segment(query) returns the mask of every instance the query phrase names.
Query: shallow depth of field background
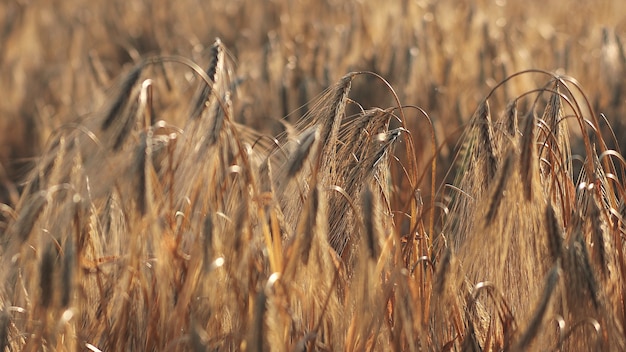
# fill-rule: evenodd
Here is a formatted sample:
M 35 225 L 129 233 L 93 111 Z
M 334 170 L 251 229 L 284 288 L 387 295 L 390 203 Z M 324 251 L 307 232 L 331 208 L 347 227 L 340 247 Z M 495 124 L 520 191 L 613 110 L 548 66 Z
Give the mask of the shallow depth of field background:
M 469 119 L 480 99 L 498 82 L 508 75 L 525 69 L 536 68 L 572 76 L 580 82 L 597 110 L 605 114 L 619 137 L 624 134 L 624 38 L 626 27 L 624 3 L 615 0 L 555 2 L 479 1 L 260 1 L 120 1 L 98 2 L 77 0 L 67 1 L 11 0 L 0 3 L 0 158 L 3 200 L 14 201 L 13 187 L 54 128 L 98 110 L 117 77 L 143 56 L 158 54 L 180 54 L 205 66 L 208 47 L 219 36 L 235 61 L 233 76 L 241 82 L 235 107 L 238 121 L 271 132 L 276 120 L 286 116 L 293 122 L 303 114 L 302 106 L 350 70 L 370 70 L 382 75 L 396 90 L 403 104 L 417 105 L 425 110 L 434 121 L 438 143 L 444 145 L 439 154 L 443 166 L 449 161 L 463 124 Z M 367 78 L 357 80 L 351 98 L 365 106 L 387 107 L 392 100 L 383 87 Z M 417 118 L 410 118 L 418 151 L 428 156 L 428 134 Z M 164 105 L 176 104 L 175 89 L 157 90 L 158 101 Z M 509 87 L 511 96 L 534 86 L 535 82 L 521 80 Z M 185 75 L 171 75 L 169 84 L 184 85 Z M 170 121 L 178 117 L 164 114 L 158 117 Z

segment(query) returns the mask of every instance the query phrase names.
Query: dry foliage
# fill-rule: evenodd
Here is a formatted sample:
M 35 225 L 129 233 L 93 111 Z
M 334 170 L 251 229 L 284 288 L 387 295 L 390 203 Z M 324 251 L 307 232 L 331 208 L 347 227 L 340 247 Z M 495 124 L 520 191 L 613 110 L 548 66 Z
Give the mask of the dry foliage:
M 624 257 L 626 162 L 620 153 L 620 115 L 624 115 L 625 58 L 615 2 L 576 2 L 590 17 L 574 20 L 555 5 L 506 3 L 402 2 L 382 6 L 376 1 L 315 3 L 218 1 L 209 10 L 193 1 L 114 1 L 106 7 L 78 0 L 3 4 L 0 10 L 6 22 L 0 41 L 7 48 L 0 56 L 0 74 L 15 87 L 0 106 L 2 125 L 15 125 L 0 156 L 1 205 L 0 350 L 194 350 L 243 350 L 546 351 L 626 350 L 626 261 Z M 56 35 L 70 43 L 65 53 L 43 41 Z M 600 28 L 592 19 L 602 18 L 615 26 Z M 101 13 L 105 21 L 92 22 Z

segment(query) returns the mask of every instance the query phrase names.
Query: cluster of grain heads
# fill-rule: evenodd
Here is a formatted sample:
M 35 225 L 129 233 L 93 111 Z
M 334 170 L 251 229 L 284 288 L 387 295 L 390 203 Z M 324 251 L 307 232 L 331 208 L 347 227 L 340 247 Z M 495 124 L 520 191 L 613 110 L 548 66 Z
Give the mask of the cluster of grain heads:
M 623 284 L 620 229 L 615 204 L 622 203 L 619 189 L 623 181 L 612 175 L 622 174 L 623 166 L 618 167 L 606 157 L 601 164 L 599 156 L 617 154 L 607 150 L 597 124 L 592 126 L 593 135 L 589 135 L 589 121 L 597 121 L 592 112 L 580 108 L 587 100 L 572 79 L 547 75 L 550 81 L 544 88 L 522 93 L 500 114 L 504 121 L 492 122 L 487 101 L 496 99 L 492 92 L 480 106 L 467 134 L 456 185 L 458 191 L 451 200 L 449 221 L 444 227 L 444 235 L 451 240 L 449 246 L 459 256 L 459 265 L 467 280 L 466 290 L 472 294 L 465 304 L 467 310 L 475 310 L 465 321 L 467 330 L 456 331 L 464 340 L 461 346 L 472 346 L 490 350 L 506 347 L 518 350 L 554 345 L 574 349 L 586 348 L 623 349 L 623 310 L 614 308 L 619 305 Z M 594 321 L 602 332 L 597 336 L 593 330 L 583 329 L 584 333 L 563 338 L 552 333 L 550 315 L 560 316 L 566 327 L 573 327 L 585 320 Z M 575 181 L 573 174 L 570 128 L 578 125 L 582 129 L 579 143 L 585 146 L 582 171 Z M 511 308 L 512 329 L 503 319 L 497 304 L 476 294 L 477 287 L 486 283 L 500 294 L 501 299 Z M 522 75 L 546 75 L 537 71 L 529 71 L 509 77 L 503 84 Z M 523 100 L 528 111 L 519 111 L 518 107 Z M 546 277 L 545 289 L 536 285 Z
M 346 74 L 320 98 L 301 122 L 276 139 L 264 137 L 235 122 L 233 105 L 237 103 L 231 66 L 222 43 L 217 39 L 210 51 L 206 70 L 179 56 L 150 58 L 137 63 L 119 83 L 104 110 L 58 130 L 33 171 L 8 230 L 2 257 L 2 290 L 4 343 L 17 350 L 54 349 L 130 350 L 243 349 L 251 350 L 307 348 L 377 348 L 389 333 L 394 314 L 386 309 L 403 295 L 392 288 L 407 277 L 392 266 L 395 245 L 391 209 L 389 169 L 394 146 L 407 131 L 403 127 L 389 129 L 394 109 L 370 109 L 347 117 L 351 81 L 361 73 Z M 165 67 L 170 78 L 174 76 L 176 63 L 193 71 L 198 80 L 187 80 L 189 103 L 170 110 L 153 99 L 168 92 L 159 91 L 160 68 Z M 411 302 L 402 302 L 403 309 L 410 309 Z
M 387 109 L 364 107 L 350 98 L 353 81 L 373 73 L 353 72 L 342 77 L 311 104 L 302 120 L 293 125 L 283 121 L 285 132 L 273 138 L 236 123 L 237 84 L 225 46 L 217 39 L 208 52 L 206 69 L 181 57 L 155 57 L 138 62 L 121 81 L 103 111 L 56 130 L 30 177 L 3 237 L 0 301 L 0 345 L 17 350 L 269 350 L 526 350 L 544 346 L 572 349 L 588 348 L 623 349 L 626 315 L 620 305 L 626 285 L 622 238 L 624 231 L 624 158 L 606 147 L 595 116 L 574 80 L 531 70 L 509 77 L 480 103 L 464 135 L 451 194 L 440 203 L 433 184 L 428 205 L 423 204 L 420 189 L 428 171 L 420 171 L 406 117 L 394 90 L 381 80 L 398 105 Z M 528 75 L 548 80 L 542 88 L 519 94 L 505 106 L 494 93 L 512 81 Z M 578 125 L 585 156 L 572 157 L 570 127 Z M 185 90 L 173 108 L 155 100 L 182 86 Z M 434 220 L 436 206 L 444 210 L 440 229 Z M 575 181 L 573 160 L 582 160 L 580 174 Z M 178 74 L 180 68 L 193 71 L 193 77 Z M 162 92 L 159 81 L 174 79 Z M 395 154 L 394 147 L 404 141 L 405 150 Z M 435 155 L 430 163 L 433 180 L 436 170 Z M 437 151 L 433 129 L 431 150 Z M 444 241 L 434 241 L 436 230 Z

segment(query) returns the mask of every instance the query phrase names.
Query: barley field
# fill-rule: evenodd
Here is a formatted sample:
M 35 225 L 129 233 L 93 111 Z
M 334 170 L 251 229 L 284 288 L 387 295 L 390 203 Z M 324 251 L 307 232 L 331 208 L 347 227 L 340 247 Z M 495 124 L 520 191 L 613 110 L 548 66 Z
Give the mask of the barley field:
M 0 6 L 0 351 L 626 351 L 626 160 L 620 151 L 626 147 L 626 5 L 617 0 L 528 1 L 378 0 L 342 1 L 148 0 L 6 0 Z

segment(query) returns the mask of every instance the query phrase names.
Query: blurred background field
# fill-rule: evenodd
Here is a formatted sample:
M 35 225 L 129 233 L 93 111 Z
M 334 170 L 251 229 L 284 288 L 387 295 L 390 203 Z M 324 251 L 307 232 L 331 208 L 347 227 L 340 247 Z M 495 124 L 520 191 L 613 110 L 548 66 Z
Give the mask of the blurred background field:
M 238 84 L 234 116 L 241 122 L 263 131 L 276 132 L 278 119 L 296 120 L 306 112 L 304 105 L 348 71 L 367 70 L 378 73 L 391 83 L 403 104 L 420 106 L 430 115 L 435 126 L 441 166 L 449 165 L 460 132 L 481 99 L 498 82 L 508 75 L 529 68 L 541 69 L 572 76 L 582 84 L 597 113 L 604 113 L 619 137 L 625 134 L 625 58 L 623 41 L 626 34 L 625 4 L 616 0 L 554 2 L 536 1 L 375 1 L 287 1 L 195 0 L 167 1 L 8 0 L 0 3 L 0 175 L 2 182 L 1 198 L 6 202 L 15 202 L 19 189 L 15 185 L 41 149 L 50 133 L 61 125 L 88 115 L 101 108 L 117 77 L 144 56 L 159 54 L 178 54 L 192 59 L 202 66 L 206 65 L 208 49 L 217 36 L 223 41 L 234 63 L 232 75 Z M 193 76 L 171 72 L 172 67 L 164 67 L 167 84 L 156 91 L 162 114 L 158 118 L 173 122 L 180 117 L 176 109 L 182 87 L 188 87 Z M 393 102 L 390 93 L 371 77 L 355 80 L 351 98 L 366 107 L 387 107 Z M 427 165 L 430 154 L 428 127 L 421 122 L 416 110 L 407 110 L 421 166 Z M 514 81 L 503 94 L 514 95 L 537 85 L 530 76 Z M 443 181 L 443 170 L 437 181 Z

